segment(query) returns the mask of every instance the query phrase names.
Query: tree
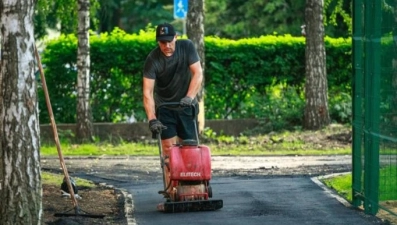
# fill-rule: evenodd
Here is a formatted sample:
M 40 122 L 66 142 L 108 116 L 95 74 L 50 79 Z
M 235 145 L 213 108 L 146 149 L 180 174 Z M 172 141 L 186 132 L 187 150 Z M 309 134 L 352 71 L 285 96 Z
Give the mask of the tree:
M 304 128 L 314 130 L 319 129 L 330 123 L 330 119 L 328 105 L 328 90 L 326 66 L 326 56 L 324 39 L 323 10 L 323 1 L 313 0 L 306 0 L 305 16 L 306 26 L 306 48 L 305 59 L 306 63 L 305 68 L 306 72 L 305 91 L 305 102 L 306 100 L 304 115 Z
M 285 34 L 300 35 L 300 27 L 303 22 L 303 18 L 304 0 L 248 0 L 236 0 L 232 1 L 226 0 L 206 0 L 206 35 L 214 35 L 226 38 L 237 39 L 251 37 L 258 37 L 262 35 L 275 34 Z
M 100 4 L 100 7 L 98 11 L 97 16 L 99 19 L 99 25 L 98 29 L 97 29 L 99 33 L 110 32 L 116 27 L 119 27 L 121 22 L 122 10 L 122 1 L 120 0 L 99 0 Z
M 168 0 L 99 0 L 101 6 L 98 14 L 99 26 L 99 32 L 112 32 L 116 26 L 117 27 L 129 33 L 136 33 L 147 27 L 148 24 L 152 24 L 156 25 L 165 22 L 169 22 L 170 18 L 172 18 L 172 1 Z
M 324 24 L 326 27 L 326 34 L 333 34 L 330 36 L 339 37 L 350 37 L 352 34 L 352 25 L 353 27 L 351 15 L 352 12 L 351 7 L 352 3 L 348 0 L 324 0 Z
M 206 0 L 205 4 L 206 18 L 205 24 L 206 28 L 206 35 L 214 35 L 226 38 L 237 39 L 277 33 L 282 34 L 300 35 L 300 27 L 304 21 L 304 14 L 305 0 L 235 0 L 231 1 L 225 0 Z M 90 0 L 90 7 L 91 29 L 100 33 L 113 31 L 117 27 L 129 33 L 136 33 L 150 25 L 155 25 L 172 20 L 172 1 L 168 0 Z M 77 27 L 76 16 L 78 10 L 74 7 L 77 0 L 39 0 L 35 16 L 35 35 L 42 38 L 46 33 L 46 27 L 58 30 L 65 34 L 74 33 Z M 326 35 L 336 37 L 347 37 L 351 35 L 351 20 L 350 16 L 351 6 L 351 1 L 345 0 L 324 0 L 324 22 Z M 181 30 L 181 23 L 174 26 Z
M 198 52 L 201 61 L 200 61 L 203 71 L 203 76 L 205 73 L 205 66 L 204 33 L 204 5 L 205 0 L 200 1 L 189 1 L 188 8 L 187 18 L 186 23 L 186 31 L 189 38 L 194 44 Z M 199 127 L 199 131 L 203 131 L 205 122 L 204 111 L 204 80 L 203 79 L 202 88 L 198 95 L 200 107 L 200 112 L 198 118 Z
M 59 0 L 55 1 L 51 0 L 39 0 L 35 12 L 34 20 L 35 24 L 35 38 L 41 38 L 48 34 L 48 28 L 50 28 L 60 32 L 63 34 L 68 34 L 75 33 L 77 29 L 78 23 L 76 18 L 78 13 L 77 6 L 77 0 Z M 97 18 L 94 16 L 98 10 L 100 6 L 98 0 L 90 0 L 90 21 L 92 21 L 92 25 L 95 27 L 98 22 Z
M 35 4 L 35 0 L 4 0 L 0 2 L 1 32 L 2 39 L 1 46 L 0 96 L 0 197 L 1 201 L 0 208 L 0 224 L 9 225 L 40 225 L 42 208 L 42 186 L 41 182 L 39 121 L 38 117 L 37 88 L 35 77 L 35 71 L 34 52 L 35 46 L 33 18 Z
M 93 135 L 92 118 L 90 102 L 90 52 L 89 33 L 90 21 L 89 16 L 90 0 L 78 0 L 78 42 L 77 65 L 77 69 L 78 73 L 77 78 L 77 104 L 76 115 L 77 119 L 76 124 L 76 135 L 77 139 L 81 142 L 92 140 Z

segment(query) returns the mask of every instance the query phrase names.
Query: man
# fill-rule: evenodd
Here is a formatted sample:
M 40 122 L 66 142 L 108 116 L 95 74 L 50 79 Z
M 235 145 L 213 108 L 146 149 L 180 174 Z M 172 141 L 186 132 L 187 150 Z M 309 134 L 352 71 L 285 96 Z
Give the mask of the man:
M 169 151 L 173 145 L 182 140 L 196 138 L 196 131 L 195 118 L 198 112 L 197 95 L 200 90 L 203 77 L 202 70 L 199 57 L 193 43 L 189 40 L 177 40 L 177 35 L 174 28 L 171 24 L 165 23 L 157 26 L 156 31 L 156 40 L 159 45 L 148 54 L 144 67 L 143 76 L 143 101 L 150 129 L 155 134 L 161 132 L 163 155 L 167 156 Z M 156 107 L 163 103 L 178 101 L 183 108 L 177 107 L 162 107 L 158 115 L 156 115 Z M 190 106 L 194 105 L 196 115 L 192 115 L 192 110 Z

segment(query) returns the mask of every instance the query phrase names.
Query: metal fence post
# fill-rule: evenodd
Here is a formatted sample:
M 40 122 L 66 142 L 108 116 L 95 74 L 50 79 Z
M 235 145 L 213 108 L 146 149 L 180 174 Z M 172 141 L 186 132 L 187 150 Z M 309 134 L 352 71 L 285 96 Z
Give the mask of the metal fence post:
M 352 131 L 353 138 L 352 147 L 352 203 L 355 208 L 361 206 L 362 198 L 362 193 L 361 195 L 362 187 L 362 136 L 364 123 L 363 118 L 363 67 L 363 29 L 364 23 L 362 25 L 364 4 L 362 0 L 353 0 L 353 36 L 352 40 L 353 70 L 353 78 L 352 82 L 353 92 L 353 97 L 352 108 L 353 112 Z
M 379 121 L 380 114 L 379 112 L 380 96 L 379 92 L 380 88 L 379 79 L 381 75 L 380 72 L 381 65 L 380 64 L 380 44 L 381 36 L 380 32 L 381 20 L 381 4 L 380 0 L 366 0 L 365 13 L 364 19 L 366 28 L 365 33 L 366 40 L 365 45 L 365 113 L 364 152 L 365 156 L 364 189 L 365 198 L 364 203 L 365 212 L 373 215 L 378 212 L 379 202 Z

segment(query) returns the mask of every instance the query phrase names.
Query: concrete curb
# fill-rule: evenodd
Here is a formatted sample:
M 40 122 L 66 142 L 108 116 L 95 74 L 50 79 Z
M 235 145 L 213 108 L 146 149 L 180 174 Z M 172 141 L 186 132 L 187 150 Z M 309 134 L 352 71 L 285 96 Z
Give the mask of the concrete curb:
M 126 190 L 122 189 L 123 190 L 120 190 L 123 195 L 125 200 L 124 203 L 124 208 L 125 216 L 127 221 L 127 225 L 137 225 L 136 221 L 134 217 L 134 203 L 132 198 L 132 194 L 128 193 Z
M 329 188 L 320 181 L 321 179 L 325 179 L 334 177 L 351 173 L 352 172 L 345 172 L 343 173 L 338 173 L 326 175 L 316 177 L 312 177 L 311 180 L 325 191 L 326 194 L 336 199 L 342 204 L 346 207 L 352 207 L 352 205 L 345 199 L 340 196 L 333 190 Z
M 135 212 L 133 198 L 132 199 L 132 194 L 128 193 L 128 191 L 124 189 L 116 188 L 112 185 L 108 185 L 105 183 L 101 183 L 98 185 L 102 186 L 106 186 L 105 187 L 114 189 L 117 192 L 121 193 L 124 199 L 124 212 L 127 223 L 127 225 L 137 225 L 134 215 L 134 210 Z

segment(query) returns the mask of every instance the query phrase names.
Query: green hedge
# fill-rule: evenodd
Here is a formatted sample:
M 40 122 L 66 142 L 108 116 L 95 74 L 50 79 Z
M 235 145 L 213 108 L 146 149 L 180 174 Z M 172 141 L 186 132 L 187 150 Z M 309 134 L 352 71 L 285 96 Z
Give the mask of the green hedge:
M 305 41 L 303 37 L 294 37 L 288 36 L 266 36 L 258 38 L 244 39 L 236 41 L 211 37 L 205 37 L 206 61 L 205 82 L 206 119 L 234 118 L 260 118 L 269 116 L 263 109 L 264 105 L 269 104 L 266 100 L 275 90 L 268 87 L 276 86 L 292 88 L 301 100 L 305 73 L 304 63 L 305 59 Z M 92 35 L 90 39 L 91 73 L 91 103 L 93 112 L 94 122 L 122 122 L 132 117 L 139 121 L 145 120 L 145 114 L 142 102 L 142 73 L 143 65 L 147 55 L 156 45 L 152 31 L 135 34 L 127 34 L 117 29 L 110 34 Z M 75 36 L 62 36 L 55 40 L 48 41 L 42 56 L 47 84 L 56 121 L 60 123 L 75 123 L 76 114 L 76 70 L 77 40 Z M 350 92 L 351 80 L 351 40 L 326 38 L 327 66 L 330 92 Z M 41 123 L 48 123 L 49 119 L 43 94 L 40 89 L 40 117 Z

